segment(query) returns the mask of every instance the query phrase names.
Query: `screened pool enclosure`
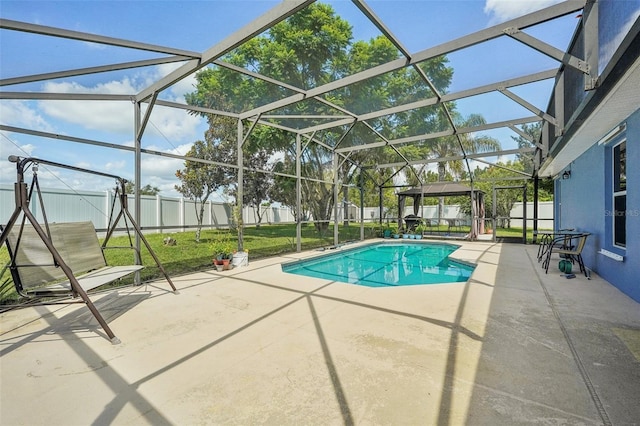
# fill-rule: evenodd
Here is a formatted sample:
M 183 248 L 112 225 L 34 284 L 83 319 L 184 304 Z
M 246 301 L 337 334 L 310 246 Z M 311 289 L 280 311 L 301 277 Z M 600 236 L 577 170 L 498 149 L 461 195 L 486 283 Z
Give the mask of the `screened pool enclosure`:
M 353 201 L 359 209 L 360 238 L 364 238 L 364 219 L 382 223 L 384 194 L 431 181 L 434 175 L 466 185 L 475 200 L 478 182 L 492 180 L 478 177 L 479 171 L 493 166 L 506 172 L 500 180 L 534 181 L 537 195 L 538 171 L 554 138 L 563 132 L 566 75 L 589 91 L 597 85 L 596 37 L 597 22 L 589 18 L 598 2 L 566 1 L 489 26 L 453 31 L 452 26 L 426 27 L 414 18 L 417 6 L 426 20 L 439 20 L 426 12 L 437 2 L 327 2 L 292 0 L 280 2 L 238 2 L 237 7 L 256 6 L 255 16 L 245 11 L 240 28 L 223 36 L 185 22 L 170 31 L 192 35 L 193 48 L 149 43 L 144 40 L 172 39 L 157 23 L 148 23 L 139 15 L 140 31 L 136 40 L 117 36 L 125 31 L 115 23 L 94 29 L 50 26 L 2 17 L 3 61 L 14 62 L 19 73 L 9 75 L 6 66 L 2 66 L 0 101 L 9 108 L 36 104 L 53 114 L 63 106 L 73 106 L 76 119 L 70 131 L 61 132 L 18 114 L 4 114 L 0 128 L 9 142 L 1 158 L 4 180 L 15 173 L 6 156 L 30 157 L 25 145 L 36 139 L 48 141 L 47 160 L 63 163 L 85 162 L 98 171 L 107 171 L 112 164 L 99 160 L 108 154 L 132 164 L 126 175 L 135 187 L 134 216 L 141 223 L 140 187 L 161 167 L 209 166 L 232 172 L 234 192 L 227 198 L 237 212 L 242 210 L 248 175 L 261 174 L 289 195 L 280 197 L 296 212 L 296 247 L 301 251 L 301 229 L 307 222 L 320 223 L 333 230 L 334 244 L 340 242 L 340 208 Z M 160 127 L 167 114 L 180 113 L 183 121 L 206 120 L 209 140 L 220 141 L 219 129 L 232 127 L 235 132 L 231 160 L 202 155 L 174 145 Z M 88 120 L 82 108 L 97 105 L 111 128 L 129 128 L 129 138 L 100 130 L 87 137 L 82 125 Z M 352 40 L 337 40 L 341 47 L 320 43 L 345 26 L 328 27 L 327 17 L 347 21 Z M 253 155 L 271 144 L 269 167 L 256 167 Z M 295 26 L 310 26 L 298 34 L 297 42 L 274 43 Z M 59 70 L 47 66 L 47 56 L 64 57 L 68 51 L 68 66 Z M 204 2 L 220 13 L 212 20 L 233 19 L 234 12 L 212 2 Z M 261 44 L 289 48 L 264 56 L 251 56 Z M 526 89 L 544 93 L 545 105 L 526 99 Z M 364 218 L 365 203 L 380 207 L 380 215 Z M 504 159 L 524 158 L 528 167 L 519 170 Z M 38 48 L 18 56 L 18 46 L 27 41 Z M 243 247 L 242 218 L 238 218 L 238 249 Z M 174 96 L 185 82 L 192 85 L 185 97 Z M 139 82 L 139 74 L 153 69 L 155 78 Z M 455 173 L 439 173 L 438 166 L 454 164 Z M 76 46 L 91 46 L 83 55 L 73 56 Z M 109 87 L 117 78 L 137 84 Z M 546 41 L 548 33 L 557 34 L 558 45 Z M 54 39 L 54 51 L 43 51 L 45 44 Z M 541 129 L 535 137 L 526 130 L 535 125 Z M 129 121 L 116 121 L 123 109 Z M 158 147 L 158 135 L 171 146 Z M 215 76 L 215 84 L 207 86 L 207 77 Z M 468 60 L 472 58 L 484 57 L 483 64 Z M 181 7 L 177 1 L 164 7 Z M 177 179 L 167 188 L 181 184 Z

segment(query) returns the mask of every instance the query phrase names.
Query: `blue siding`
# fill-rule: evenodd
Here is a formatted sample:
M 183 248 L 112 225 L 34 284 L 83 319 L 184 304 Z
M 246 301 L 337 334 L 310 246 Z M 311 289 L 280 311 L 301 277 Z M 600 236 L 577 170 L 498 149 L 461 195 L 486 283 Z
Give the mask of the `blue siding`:
M 635 300 L 640 302 L 640 109 L 626 119 L 627 159 L 627 214 L 626 227 L 627 243 L 626 250 L 617 250 L 612 247 L 610 223 L 611 219 L 611 195 L 609 174 L 611 160 L 607 151 L 608 147 L 595 144 L 586 152 L 571 163 L 567 170 L 571 169 L 571 179 L 562 180 L 560 176 L 555 182 L 556 208 L 558 221 L 556 228 L 574 228 L 591 233 L 583 253 L 586 266 L 594 271 Z M 597 253 L 602 248 L 624 255 L 624 262 L 619 262 Z

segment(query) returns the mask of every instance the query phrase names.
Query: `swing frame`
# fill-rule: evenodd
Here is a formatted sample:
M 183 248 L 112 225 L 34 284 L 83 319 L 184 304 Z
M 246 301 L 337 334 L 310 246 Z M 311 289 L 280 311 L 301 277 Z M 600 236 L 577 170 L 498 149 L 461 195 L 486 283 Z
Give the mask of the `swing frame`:
M 15 197 L 15 208 L 9 220 L 0 234 L 0 246 L 6 242 L 10 257 L 10 266 L 16 289 L 21 296 L 32 297 L 45 294 L 54 295 L 67 285 L 65 296 L 71 295 L 75 300 L 63 302 L 57 301 L 45 302 L 41 304 L 74 303 L 85 303 L 113 344 L 121 343 L 87 294 L 88 290 L 107 284 L 132 273 L 136 273 L 143 268 L 139 250 L 133 244 L 129 227 L 133 228 L 137 237 L 143 242 L 149 253 L 169 284 L 174 294 L 179 293 L 130 212 L 125 187 L 127 180 L 119 176 L 31 157 L 9 156 L 8 161 L 16 163 L 17 177 L 14 187 Z M 86 223 L 48 224 L 44 204 L 37 177 L 37 169 L 39 164 L 47 165 L 115 179 L 117 183 L 115 196 L 111 208 L 106 235 L 101 246 L 92 224 Z M 107 245 L 108 241 L 116 230 L 121 218 L 125 224 L 130 246 L 135 251 L 135 265 L 119 267 L 107 267 L 103 252 Z M 72 268 L 74 254 L 72 249 L 68 254 L 64 246 L 64 238 L 59 237 L 66 230 L 77 230 L 76 240 L 81 239 L 80 244 L 90 250 L 99 250 L 102 257 L 102 262 L 94 255 L 89 268 L 105 268 L 88 271 L 84 270 L 74 272 Z M 21 240 L 25 234 L 25 228 L 30 234 L 36 233 L 52 257 L 52 263 L 47 265 L 25 264 L 18 264 Z M 23 287 L 18 269 L 22 268 L 34 271 L 52 266 L 62 271 L 68 280 L 62 284 L 56 280 L 50 283 L 45 283 L 43 290 L 28 292 Z M 35 193 L 40 204 L 44 224 L 40 224 L 28 207 Z M 25 171 L 33 165 L 33 180 L 29 189 L 24 179 Z M 55 286 L 57 290 L 46 292 L 46 286 Z M 18 232 L 10 233 L 17 223 L 19 227 Z M 115 215 L 117 202 L 120 208 Z M 24 226 L 29 222 L 30 228 Z

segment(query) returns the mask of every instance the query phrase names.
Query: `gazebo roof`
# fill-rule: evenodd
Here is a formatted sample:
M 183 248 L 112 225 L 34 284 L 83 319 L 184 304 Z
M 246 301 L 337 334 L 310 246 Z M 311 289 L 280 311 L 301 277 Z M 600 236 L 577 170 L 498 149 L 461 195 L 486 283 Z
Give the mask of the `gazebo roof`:
M 398 193 L 398 196 L 411 197 L 418 197 L 421 195 L 424 197 L 448 196 L 467 195 L 471 194 L 472 189 L 468 186 L 457 183 L 447 182 L 438 182 L 436 183 L 432 183 L 419 187 L 415 187 Z M 478 190 L 474 190 L 474 192 L 483 192 Z

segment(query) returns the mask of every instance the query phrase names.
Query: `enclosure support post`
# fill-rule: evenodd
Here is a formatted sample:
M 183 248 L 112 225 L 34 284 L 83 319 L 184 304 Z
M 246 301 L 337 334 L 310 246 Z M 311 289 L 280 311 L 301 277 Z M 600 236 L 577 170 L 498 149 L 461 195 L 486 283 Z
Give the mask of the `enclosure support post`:
M 382 186 L 378 186 L 379 194 L 379 220 L 381 227 L 383 224 L 383 190 Z
M 477 240 L 478 230 L 477 232 L 478 225 L 476 220 L 477 214 L 477 206 L 476 206 L 474 189 L 473 180 L 472 180 L 470 185 L 471 189 L 470 194 L 471 210 L 471 219 L 469 236 L 469 240 L 472 241 Z
M 364 202 L 363 175 L 363 171 L 364 170 L 360 169 L 359 178 L 360 200 L 360 240 L 363 242 L 365 238 L 364 233 Z
M 527 187 L 526 182 L 523 186 L 523 240 L 523 244 L 527 244 Z
M 235 217 L 238 235 L 238 251 L 243 251 L 243 193 L 243 139 L 243 127 L 242 120 L 238 118 L 237 129 L 237 162 L 238 168 L 236 205 L 234 213 Z
M 339 241 L 339 230 L 338 226 L 339 220 L 339 188 L 338 165 L 338 155 L 335 151 L 333 154 L 334 187 L 334 245 L 338 245 Z
M 497 204 L 497 200 L 496 189 L 494 185 L 492 192 L 493 193 L 492 218 L 492 241 L 495 242 L 496 240 L 496 235 L 497 231 L 496 226 Z
M 301 136 L 298 134 L 296 134 L 296 250 L 298 253 L 301 252 L 301 240 L 302 214 L 301 191 Z
M 141 223 L 141 200 L 140 196 L 141 180 L 141 133 L 142 123 L 141 106 L 140 102 L 134 102 L 135 128 L 135 143 L 134 166 L 134 181 L 135 186 L 134 193 L 134 206 L 135 210 L 134 215 L 136 223 Z M 142 260 L 140 256 L 141 239 L 137 233 L 135 239 L 135 249 L 136 264 L 142 265 Z M 134 277 L 135 284 L 140 285 L 141 283 L 140 272 L 136 270 Z M 126 192 L 122 196 L 127 197 Z M 117 224 L 114 224 L 114 230 Z M 150 104 L 148 108 L 152 108 Z M 125 189 L 123 186 L 123 192 Z
M 539 210 L 538 212 L 539 192 L 539 179 L 536 175 L 534 179 L 533 212 L 533 243 L 536 244 L 537 242 L 538 224 Z

